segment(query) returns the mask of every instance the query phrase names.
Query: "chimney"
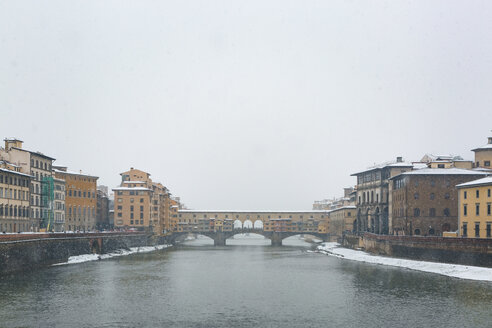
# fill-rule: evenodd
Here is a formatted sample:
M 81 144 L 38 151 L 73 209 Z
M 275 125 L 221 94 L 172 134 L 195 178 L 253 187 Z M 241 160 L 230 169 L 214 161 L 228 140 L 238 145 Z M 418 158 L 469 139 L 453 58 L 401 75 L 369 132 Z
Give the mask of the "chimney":
M 403 158 L 400 156 L 396 158 L 396 162 L 398 163 L 402 163 L 403 162 Z

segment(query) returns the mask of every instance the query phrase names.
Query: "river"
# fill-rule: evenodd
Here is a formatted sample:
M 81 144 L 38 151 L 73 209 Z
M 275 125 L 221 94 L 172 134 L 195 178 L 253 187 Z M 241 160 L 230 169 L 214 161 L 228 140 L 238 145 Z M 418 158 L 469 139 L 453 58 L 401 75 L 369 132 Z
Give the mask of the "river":
M 35 271 L 0 278 L 0 327 L 447 327 L 492 327 L 492 283 L 469 281 L 405 269 L 355 262 L 309 252 L 311 245 L 296 237 L 285 239 L 283 247 L 271 247 L 268 240 L 256 235 L 228 239 L 226 247 L 215 247 L 210 239 L 204 238 L 188 241 L 176 247 L 154 252 L 83 263 L 49 267 Z

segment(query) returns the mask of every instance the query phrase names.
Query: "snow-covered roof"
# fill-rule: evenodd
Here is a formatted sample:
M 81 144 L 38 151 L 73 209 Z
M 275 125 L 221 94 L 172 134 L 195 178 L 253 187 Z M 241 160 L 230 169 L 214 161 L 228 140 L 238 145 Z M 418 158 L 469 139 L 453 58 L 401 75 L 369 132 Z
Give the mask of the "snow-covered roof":
M 328 212 L 332 212 L 345 209 L 356 209 L 356 206 L 354 205 L 349 205 L 345 206 L 333 209 Z
M 125 181 L 122 183 L 128 184 L 132 183 L 139 184 L 145 184 L 145 182 L 143 181 Z
M 33 176 L 23 173 L 7 169 L 1 168 L 0 167 L 0 171 L 11 174 L 22 175 L 20 176 L 30 177 L 32 178 Z
M 116 187 L 111 190 L 116 191 L 128 191 L 126 190 L 133 191 L 152 191 L 151 189 L 144 187 Z
M 79 172 L 72 171 L 66 170 L 61 170 L 53 168 L 53 172 L 63 174 L 75 175 L 88 177 L 95 178 L 99 179 L 98 178 L 97 176 L 89 175 L 91 174 L 86 174 Z
M 181 213 L 242 213 L 246 214 L 259 213 L 314 213 L 325 213 L 328 211 L 324 210 L 307 210 L 303 211 L 297 210 L 292 211 L 280 210 L 250 210 L 252 211 L 246 210 L 194 210 L 185 209 L 178 211 Z
M 485 175 L 488 173 L 476 171 L 464 169 L 454 168 L 428 168 L 426 169 L 415 170 L 411 171 L 405 172 L 391 178 L 392 179 L 402 175 Z
M 26 149 L 16 147 L 12 147 L 12 149 L 14 149 L 31 153 L 31 154 L 46 158 L 46 159 L 55 160 L 55 158 L 53 158 L 44 154 L 40 152 L 31 151 Z
M 492 144 L 487 144 L 485 145 L 474 149 L 471 151 L 488 150 L 492 150 Z
M 398 161 L 389 161 L 391 162 L 380 163 L 382 164 L 377 164 L 373 166 L 367 168 L 367 169 L 351 174 L 351 176 L 354 176 L 362 173 L 371 171 L 381 169 L 388 167 L 412 167 L 413 165 L 414 164 Z
M 466 187 L 470 187 L 484 185 L 492 185 L 492 177 L 489 176 L 489 177 L 482 178 L 477 180 L 475 180 L 457 185 L 456 187 L 461 188 Z

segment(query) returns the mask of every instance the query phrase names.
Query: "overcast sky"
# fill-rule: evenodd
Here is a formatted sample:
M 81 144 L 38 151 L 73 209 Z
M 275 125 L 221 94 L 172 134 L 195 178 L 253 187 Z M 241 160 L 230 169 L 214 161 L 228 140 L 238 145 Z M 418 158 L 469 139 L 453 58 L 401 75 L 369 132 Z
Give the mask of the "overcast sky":
M 492 128 L 492 1 L 230 1 L 0 1 L 0 137 L 14 136 L 24 140 L 24 148 L 40 151 L 57 159 L 56 163 L 99 176 L 99 183 L 113 187 L 120 183 L 119 173 L 133 167 L 150 172 L 154 181 L 160 181 L 192 209 L 310 209 L 314 200 L 342 195 L 343 187 L 354 185 L 356 181 L 350 174 L 373 164 L 402 156 L 407 160 L 418 160 L 426 153 L 454 153 L 473 160 L 472 148 L 485 144 Z

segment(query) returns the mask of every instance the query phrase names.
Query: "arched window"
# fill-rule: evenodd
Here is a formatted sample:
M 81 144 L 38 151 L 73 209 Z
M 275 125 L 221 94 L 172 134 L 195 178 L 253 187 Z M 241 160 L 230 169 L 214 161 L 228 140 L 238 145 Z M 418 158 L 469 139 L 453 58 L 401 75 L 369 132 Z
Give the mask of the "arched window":
M 430 234 L 428 235 L 434 235 L 435 234 L 435 230 L 432 228 L 430 228 L 428 233 Z
M 445 208 L 443 211 L 443 215 L 446 217 L 449 217 L 450 216 L 450 212 L 449 208 Z
M 415 200 L 419 199 L 419 193 L 414 193 L 414 199 L 417 199 Z
M 420 235 L 420 229 L 415 229 L 414 234 L 416 235 Z
M 375 202 L 374 201 L 374 191 L 371 191 L 371 203 Z
M 420 215 L 420 209 L 418 208 L 414 208 L 414 217 L 419 217 Z

